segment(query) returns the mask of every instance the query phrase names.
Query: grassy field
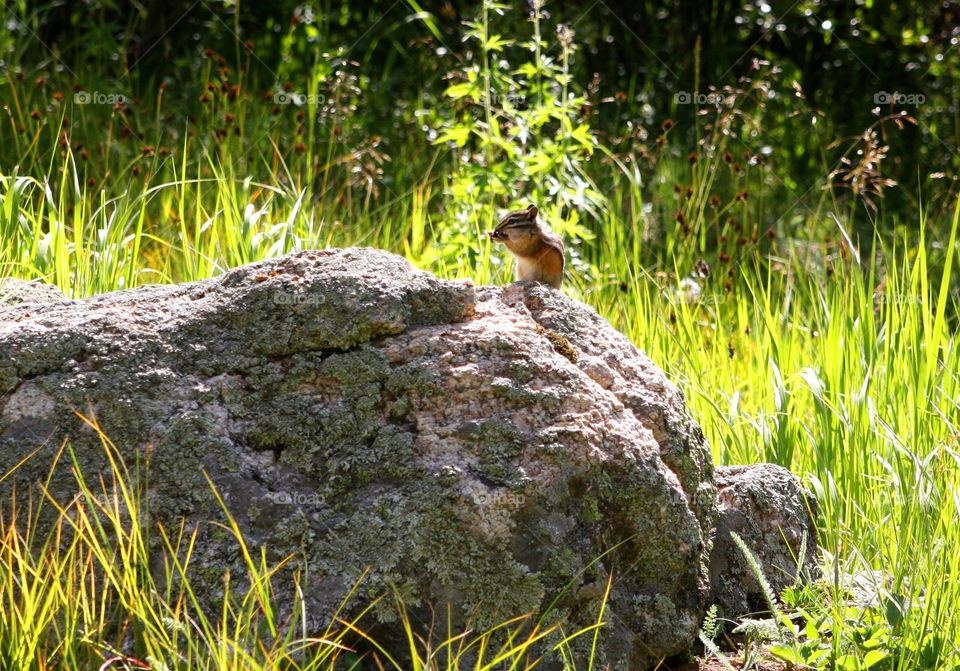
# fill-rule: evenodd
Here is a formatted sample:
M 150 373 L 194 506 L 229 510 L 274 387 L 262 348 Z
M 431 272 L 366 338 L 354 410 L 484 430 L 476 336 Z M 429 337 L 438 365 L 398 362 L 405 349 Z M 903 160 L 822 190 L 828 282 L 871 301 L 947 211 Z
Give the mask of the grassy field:
M 697 124 L 694 150 L 672 140 L 673 121 L 652 130 L 647 158 L 598 140 L 577 116 L 583 100 L 567 96 L 569 46 L 561 34 L 548 68 L 539 52 L 528 57 L 539 68 L 527 80 L 485 58 L 457 72 L 443 100 L 427 111 L 429 131 L 386 153 L 376 137 L 364 133 L 358 82 L 363 65 L 319 60 L 301 92 L 261 78 L 252 67 L 232 70 L 207 53 L 190 94 L 195 110 L 188 110 L 164 84 L 30 72 L 0 81 L 7 106 L 0 133 L 6 159 L 0 167 L 0 274 L 50 282 L 74 298 L 156 282 L 178 282 L 210 277 L 234 266 L 300 249 L 358 245 L 388 249 L 441 276 L 504 284 L 511 279 L 510 263 L 483 235 L 501 211 L 534 200 L 570 245 L 566 293 L 590 304 L 652 357 L 682 389 L 720 464 L 774 461 L 798 473 L 816 496 L 825 581 L 812 590 L 783 596 L 799 635 L 792 641 L 782 622 L 775 654 L 804 668 L 909 670 L 960 667 L 960 354 L 957 347 L 957 211 L 952 197 L 938 196 L 907 214 L 864 209 L 863 202 L 820 189 L 833 166 L 825 160 L 820 181 L 791 188 L 753 146 L 748 132 L 764 115 L 761 100 L 774 75 L 762 72 L 739 86 L 736 102 Z M 134 567 L 146 562 L 143 540 L 107 502 L 98 513 L 121 532 L 114 542 L 94 518 L 63 521 L 82 532 L 69 548 L 29 552 L 31 510 L 20 508 L 0 525 L 0 660 L 4 668 L 80 667 L 111 656 L 124 635 L 135 636 L 147 667 L 118 655 L 114 668 L 328 668 L 349 658 L 336 643 L 351 627 L 333 624 L 328 640 L 304 640 L 272 619 L 268 588 L 237 596 L 222 622 L 183 622 L 191 594 L 159 594 Z M 853 605 L 847 587 L 851 574 L 874 584 L 877 600 Z M 117 552 L 132 559 L 94 585 L 94 567 L 112 566 Z M 168 530 L 170 548 L 189 548 L 190 531 Z M 471 29 L 491 54 L 496 50 L 482 21 Z M 522 110 L 501 94 L 508 89 L 535 101 Z M 516 638 L 509 661 L 524 669 L 524 646 Z M 250 574 L 267 577 L 272 569 L 251 556 Z M 438 652 L 424 666 L 455 668 Z M 531 135 L 522 143 L 506 127 L 526 127 Z M 118 492 L 125 506 L 136 510 L 135 492 Z M 514 668 L 492 653 L 487 668 Z M 869 211 L 874 232 L 864 232 L 862 212 Z M 571 660 L 570 668 L 589 668 L 590 660 Z M 110 608 L 129 614 L 118 626 Z M 134 88 L 143 98 L 116 98 Z M 237 47 L 249 66 L 256 56 Z M 536 89 L 536 77 L 556 85 Z

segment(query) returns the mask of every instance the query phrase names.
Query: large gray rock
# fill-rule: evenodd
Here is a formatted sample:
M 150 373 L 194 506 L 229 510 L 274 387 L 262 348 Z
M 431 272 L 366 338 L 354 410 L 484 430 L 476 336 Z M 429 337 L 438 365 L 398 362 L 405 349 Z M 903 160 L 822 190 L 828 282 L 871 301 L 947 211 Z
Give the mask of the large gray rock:
M 721 466 L 716 469 L 719 515 L 716 526 L 710 562 L 712 600 L 722 607 L 726 616 L 735 617 L 769 611 L 759 584 L 740 550 L 733 541 L 731 532 L 737 533 L 757 559 L 767 580 L 778 594 L 797 579 L 799 573 L 802 584 L 820 577 L 816 528 L 814 522 L 816 503 L 813 497 L 790 471 L 777 465 L 764 463 L 744 466 Z
M 223 519 L 203 473 L 209 474 L 253 549 L 264 546 L 273 560 L 293 554 L 305 570 L 303 590 L 314 633 L 318 633 L 366 568 L 371 569 L 353 607 L 395 584 L 416 622 L 429 620 L 429 608 L 453 604 L 454 626 L 471 616 L 474 630 L 544 607 L 558 597 L 552 619 L 567 618 L 566 630 L 595 621 L 608 574 L 614 577 L 596 668 L 637 670 L 690 649 L 706 603 L 709 540 L 717 506 L 709 450 L 698 427 L 687 415 L 681 395 L 650 360 L 590 309 L 545 286 L 522 284 L 474 289 L 469 283 L 442 281 L 383 251 L 353 249 L 303 252 L 233 270 L 216 279 L 175 286 L 153 286 L 69 302 L 0 308 L 0 473 L 43 446 L 18 472 L 19 486 L 44 479 L 62 438 L 69 438 L 83 472 L 96 473 L 106 466 L 98 438 L 71 410 L 92 413 L 131 465 L 149 451 L 150 511 L 161 520 L 185 518 L 202 526 L 192 565 L 210 603 L 216 603 L 223 571 L 245 575 L 232 539 L 204 520 Z M 68 501 L 78 488 L 64 463 L 49 484 L 55 496 Z M 384 606 L 373 613 L 390 639 L 392 610 Z M 292 583 L 280 580 L 278 604 L 288 608 Z M 588 649 L 589 635 L 574 644 Z

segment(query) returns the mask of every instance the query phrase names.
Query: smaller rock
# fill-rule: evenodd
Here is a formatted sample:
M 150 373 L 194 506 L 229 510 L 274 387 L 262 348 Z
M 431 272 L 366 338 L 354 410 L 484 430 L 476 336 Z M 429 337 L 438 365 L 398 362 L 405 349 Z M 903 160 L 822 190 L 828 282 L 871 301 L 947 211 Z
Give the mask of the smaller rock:
M 25 281 L 13 278 L 0 279 L 0 306 L 6 306 L 28 303 L 37 303 L 41 304 L 61 302 L 69 300 L 58 287 L 37 281 Z
M 801 545 L 806 534 L 806 547 L 800 578 L 805 582 L 819 578 L 817 535 L 813 517 L 816 513 L 815 501 L 810 493 L 803 488 L 798 478 L 785 468 L 772 464 L 717 467 L 715 479 L 717 488 L 719 513 L 710 560 L 711 599 L 720 606 L 728 617 L 768 611 L 767 606 L 759 585 L 730 534 L 736 531 L 758 559 L 768 581 L 777 593 L 792 584 L 796 578 Z

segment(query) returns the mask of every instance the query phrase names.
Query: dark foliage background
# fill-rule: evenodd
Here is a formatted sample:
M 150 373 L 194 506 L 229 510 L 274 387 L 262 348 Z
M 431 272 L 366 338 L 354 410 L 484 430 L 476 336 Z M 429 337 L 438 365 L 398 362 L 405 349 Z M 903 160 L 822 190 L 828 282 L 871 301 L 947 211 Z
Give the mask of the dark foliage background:
M 694 117 L 705 106 L 683 103 L 684 97 L 736 86 L 760 58 L 780 71 L 771 83 L 770 102 L 753 137 L 740 137 L 752 153 L 763 154 L 777 166 L 774 188 L 785 188 L 787 197 L 812 202 L 834 183 L 840 198 L 864 199 L 863 207 L 852 205 L 853 217 L 864 229 L 876 225 L 876 210 L 915 221 L 918 204 L 945 213 L 955 192 L 953 177 L 958 161 L 957 71 L 960 58 L 957 2 L 915 3 L 880 0 L 772 0 L 758 3 L 732 2 L 589 0 L 546 4 L 543 11 L 550 25 L 573 28 L 578 49 L 571 65 L 574 81 L 588 96 L 586 115 L 596 136 L 632 142 L 633 146 L 611 143 L 625 153 L 654 138 L 665 119 L 675 123 L 669 145 L 680 160 L 697 147 L 699 132 Z M 374 138 L 386 154 L 430 157 L 419 110 L 440 108 L 449 73 L 474 58 L 473 45 L 463 40 L 464 22 L 478 17 L 479 4 L 436 1 L 302 2 L 279 0 L 263 3 L 204 0 L 87 0 L 83 2 L 21 2 L 7 2 L 1 70 L 21 78 L 53 78 L 79 89 L 112 80 L 148 108 L 164 82 L 168 121 L 181 125 L 202 107 L 202 82 L 198 77 L 216 53 L 218 66 L 244 75 L 243 86 L 258 95 L 282 87 L 298 90 L 324 61 L 337 57 L 357 65 L 356 134 Z M 533 6 L 516 2 L 493 14 L 494 31 L 517 39 L 528 30 L 523 20 Z M 880 149 L 879 161 L 865 163 L 865 182 L 850 190 L 841 157 L 853 158 Z M 879 124 L 872 148 L 862 134 L 883 115 L 903 114 L 902 122 Z M 377 179 L 392 181 L 389 165 Z M 0 147 L 0 161 L 13 162 Z

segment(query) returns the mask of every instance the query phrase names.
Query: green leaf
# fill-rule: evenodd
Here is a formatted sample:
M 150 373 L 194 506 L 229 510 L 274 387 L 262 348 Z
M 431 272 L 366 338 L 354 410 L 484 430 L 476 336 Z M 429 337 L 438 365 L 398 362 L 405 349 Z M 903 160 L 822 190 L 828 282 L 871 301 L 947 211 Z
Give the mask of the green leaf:
M 436 139 L 432 144 L 441 144 L 452 141 L 459 147 L 465 146 L 471 132 L 470 126 L 456 126 L 447 130 Z
M 888 651 L 882 650 L 871 650 L 864 656 L 863 664 L 868 668 L 872 667 L 890 656 Z
M 589 125 L 585 124 L 581 124 L 571 133 L 571 137 L 585 147 L 592 149 L 594 144 L 593 136 L 591 135 Z
M 454 100 L 458 100 L 468 96 L 474 97 L 477 90 L 474 84 L 467 82 L 450 85 L 444 92 L 445 95 Z
M 495 117 L 491 117 L 489 125 L 489 131 L 493 137 L 498 139 L 502 137 L 499 123 Z
M 419 20 L 424 23 L 437 40 L 443 41 L 443 38 L 436 23 L 434 16 L 430 13 L 426 11 L 414 0 L 407 0 L 407 3 L 415 13 L 405 19 L 408 23 L 414 20 Z
M 489 37 L 487 41 L 484 45 L 484 48 L 489 51 L 501 51 L 504 46 L 508 46 L 511 42 L 502 38 L 500 35 L 495 34 Z
M 907 609 L 907 598 L 901 595 L 892 595 L 884 599 L 884 613 L 886 621 L 892 626 L 896 627 L 903 621 L 905 613 Z
M 529 62 L 525 63 L 512 72 L 512 73 L 524 76 L 530 78 L 534 77 L 539 71 L 538 67 L 533 63 Z
M 805 662 L 804 658 L 800 655 L 798 650 L 791 646 L 780 644 L 770 645 L 769 650 L 772 655 L 790 664 L 795 664 L 799 665 Z
M 525 164 L 525 173 L 528 175 L 534 175 L 547 170 L 555 163 L 545 152 L 537 152 L 537 153 L 528 158 Z
M 837 659 L 837 668 L 847 671 L 858 671 L 860 665 L 856 657 L 851 654 L 845 654 Z
M 862 644 L 863 649 L 871 649 L 886 645 L 888 637 L 886 631 L 879 629 L 870 633 L 870 636 Z

